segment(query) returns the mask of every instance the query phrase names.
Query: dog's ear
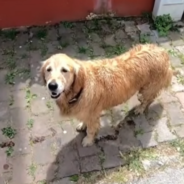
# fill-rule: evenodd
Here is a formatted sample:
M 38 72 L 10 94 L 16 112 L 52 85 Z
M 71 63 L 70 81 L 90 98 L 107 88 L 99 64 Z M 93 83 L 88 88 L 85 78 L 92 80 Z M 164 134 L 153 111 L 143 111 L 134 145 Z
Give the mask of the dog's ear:
M 73 85 L 73 91 L 75 92 L 79 92 L 84 86 L 85 71 L 84 71 L 83 67 L 78 67 L 76 68 L 75 69 L 74 84 L 73 83 L 74 87 Z
M 45 70 L 47 65 L 47 61 L 43 61 L 41 64 L 40 72 L 42 80 L 43 80 L 44 84 L 45 85 L 46 85 L 45 74 Z

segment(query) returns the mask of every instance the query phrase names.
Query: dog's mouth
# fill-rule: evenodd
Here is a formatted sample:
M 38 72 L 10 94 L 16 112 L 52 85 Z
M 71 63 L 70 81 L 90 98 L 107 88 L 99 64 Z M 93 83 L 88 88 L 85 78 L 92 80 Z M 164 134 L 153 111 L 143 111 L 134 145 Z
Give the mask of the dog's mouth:
M 61 95 L 61 93 L 51 92 L 51 98 L 56 99 Z

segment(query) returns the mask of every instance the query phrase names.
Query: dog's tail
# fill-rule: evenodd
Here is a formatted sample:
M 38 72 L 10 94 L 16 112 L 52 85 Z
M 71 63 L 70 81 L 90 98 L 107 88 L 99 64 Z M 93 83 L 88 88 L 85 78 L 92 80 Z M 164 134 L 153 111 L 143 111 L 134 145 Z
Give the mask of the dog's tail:
M 164 88 L 168 88 L 171 84 L 172 81 L 173 71 L 171 67 L 169 67 L 166 75 L 166 80 L 165 81 Z

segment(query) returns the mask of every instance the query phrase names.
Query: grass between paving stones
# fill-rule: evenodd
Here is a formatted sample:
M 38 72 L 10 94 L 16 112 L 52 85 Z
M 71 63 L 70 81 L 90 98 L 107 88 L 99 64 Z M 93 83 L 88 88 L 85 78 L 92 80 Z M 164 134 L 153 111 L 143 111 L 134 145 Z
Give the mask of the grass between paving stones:
M 33 94 L 29 88 L 27 88 L 25 89 L 26 93 L 26 98 L 25 96 L 27 104 L 27 106 L 26 104 L 27 108 L 30 108 L 30 105 L 33 99 L 34 99 L 38 96 L 35 94 Z
M 9 139 L 13 139 L 15 136 L 17 132 L 15 128 L 14 130 L 12 127 L 6 127 L 1 129 L 4 136 L 8 137 Z
M 1 130 L 3 135 L 8 138 L 12 140 L 15 136 L 17 133 L 16 129 L 13 129 L 13 128 L 9 126 L 9 127 L 2 128 Z M 0 147 L 7 147 L 6 151 L 5 151 L 7 156 L 10 157 L 8 156 L 12 156 L 14 149 L 13 150 L 14 143 L 12 141 L 8 142 L 10 141 L 2 143 L 1 142 Z
M 116 44 L 118 45 L 113 46 L 107 45 L 103 44 L 105 45 L 101 45 L 101 47 L 105 50 L 106 56 L 106 57 L 110 58 L 114 56 L 124 54 L 122 53 L 126 52 L 126 50 L 124 46 L 122 45 Z
M 29 130 L 33 128 L 34 122 L 34 120 L 32 119 L 28 119 L 27 123 L 26 124 Z
M 33 181 L 35 179 L 35 175 L 37 170 L 37 165 L 34 163 L 33 163 L 29 166 L 28 171 L 29 175 L 33 178 Z
M 98 172 L 87 173 L 79 175 L 74 176 L 70 178 L 74 183 L 79 184 L 94 184 L 119 183 L 123 184 L 134 179 L 134 178 L 147 176 L 148 175 L 157 171 L 160 169 L 164 169 L 167 165 L 167 164 L 171 164 L 172 165 L 174 163 L 166 163 L 162 165 L 156 164 L 160 167 L 155 168 L 155 166 L 150 166 L 150 168 L 146 169 L 145 168 L 143 164 L 145 160 L 151 163 L 151 161 L 159 162 L 160 157 L 168 157 L 178 155 L 178 151 L 183 157 L 184 151 L 184 141 L 182 140 L 176 140 L 170 143 L 165 143 L 160 145 L 156 147 L 145 149 L 134 149 L 129 152 L 125 153 L 120 153 L 121 158 L 125 161 L 125 165 L 121 167 L 114 169 L 106 170 Z

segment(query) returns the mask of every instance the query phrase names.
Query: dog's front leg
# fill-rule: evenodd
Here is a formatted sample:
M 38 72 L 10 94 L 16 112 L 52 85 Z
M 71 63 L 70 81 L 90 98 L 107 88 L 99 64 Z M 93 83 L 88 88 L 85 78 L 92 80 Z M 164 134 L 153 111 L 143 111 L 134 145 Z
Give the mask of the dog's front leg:
M 89 122 L 89 119 L 86 123 L 87 129 L 86 134 L 87 132 L 86 138 L 85 136 L 82 142 L 82 144 L 84 147 L 93 145 L 95 138 L 96 134 L 97 134 L 100 127 L 100 123 L 99 118 L 93 118 L 95 119 L 91 119 Z

